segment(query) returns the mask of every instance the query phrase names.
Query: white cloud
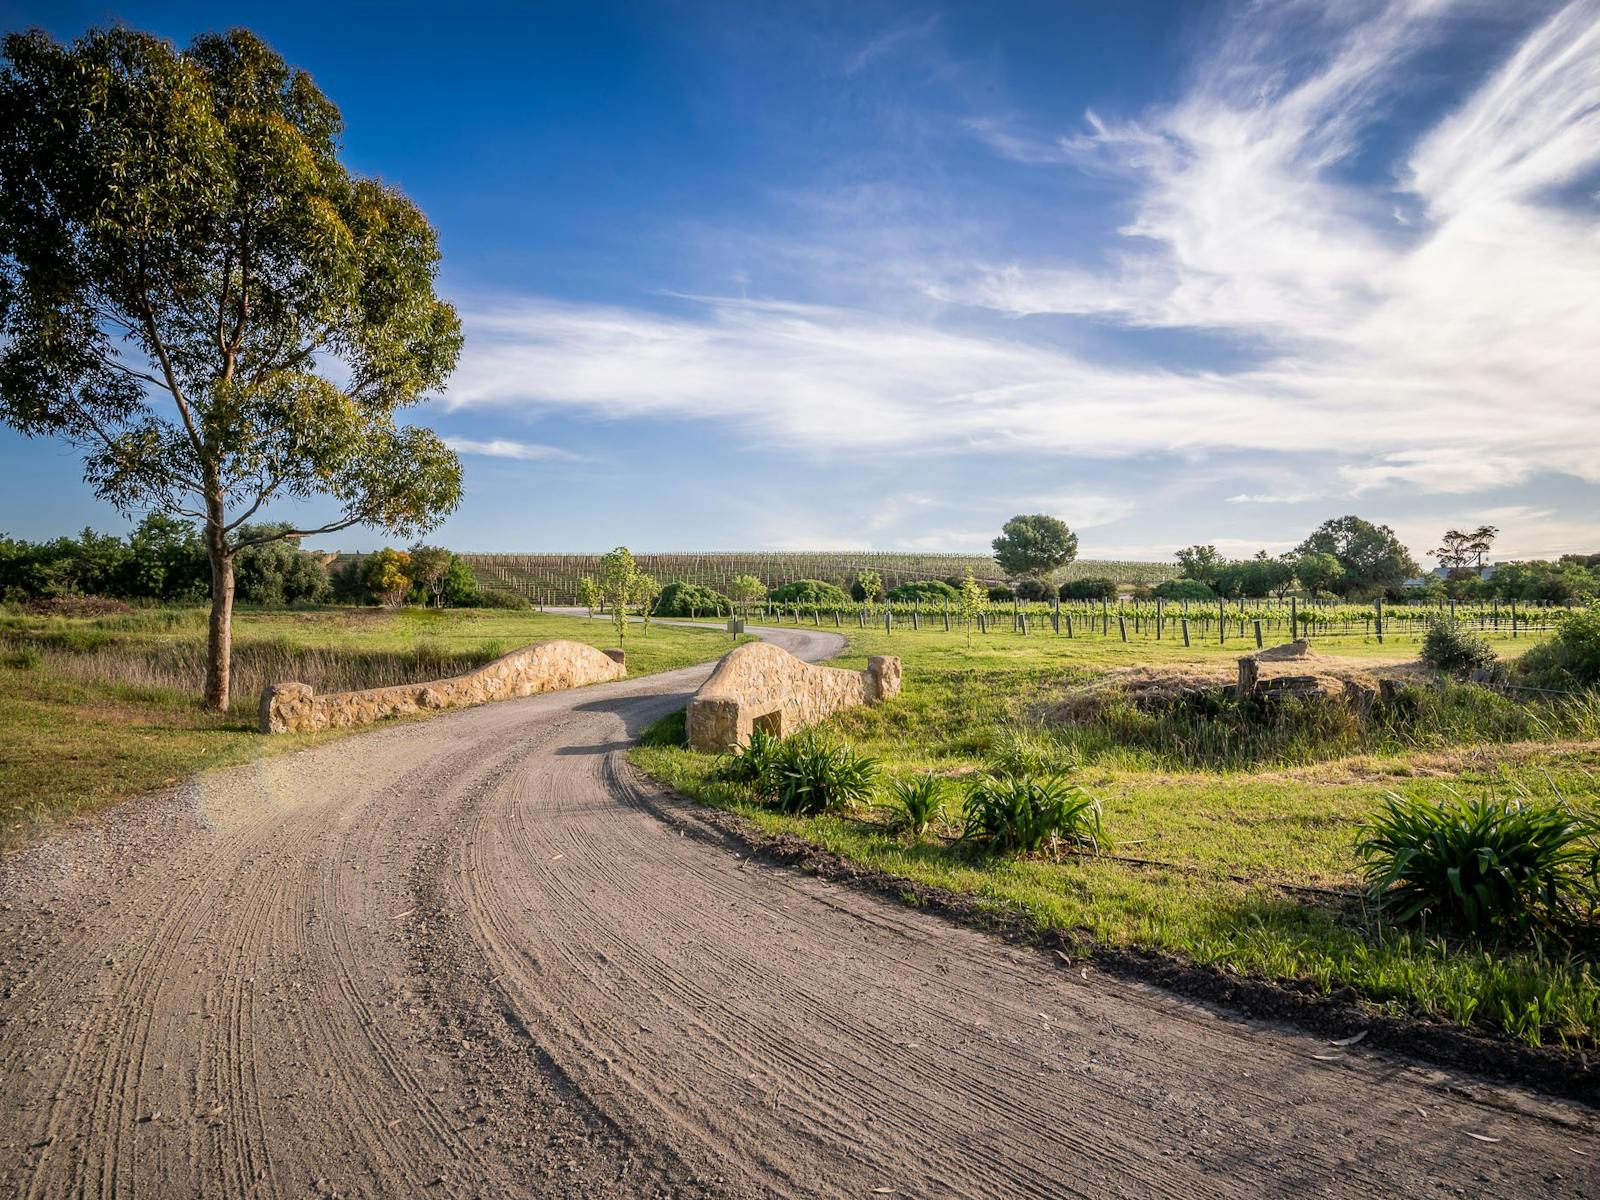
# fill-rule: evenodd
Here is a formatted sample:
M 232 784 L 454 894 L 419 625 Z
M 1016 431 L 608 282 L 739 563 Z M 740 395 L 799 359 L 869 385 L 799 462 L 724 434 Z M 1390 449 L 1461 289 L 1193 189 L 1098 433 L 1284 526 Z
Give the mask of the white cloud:
M 1299 504 L 1318 498 L 1322 494 L 1315 492 L 1278 494 L 1268 493 L 1240 493 L 1227 498 L 1227 503 L 1234 504 L 1271 505 L 1286 504 Z
M 1021 511 L 1042 512 L 1059 518 L 1075 531 L 1109 525 L 1125 519 L 1137 511 L 1138 505 L 1127 496 L 1069 492 L 1052 495 L 1023 494 L 1015 497 L 1012 506 Z
M 1090 114 L 1090 132 L 1063 144 L 1087 166 L 1120 171 L 1133 181 L 1135 213 L 1109 269 L 1012 263 L 973 270 L 932 288 L 933 293 L 1014 314 L 1060 313 L 1095 316 L 1142 328 L 1210 328 L 1268 351 L 1266 365 L 1228 377 L 1232 385 L 1289 402 L 1287 426 L 1305 447 L 1304 410 L 1326 404 L 1346 414 L 1349 427 L 1313 444 L 1379 458 L 1346 472 L 1358 489 L 1392 481 L 1457 492 L 1498 485 L 1549 468 L 1600 481 L 1600 243 L 1593 209 L 1561 204 L 1557 189 L 1587 180 L 1600 165 L 1600 2 L 1577 0 L 1533 30 L 1461 105 L 1418 139 L 1400 173 L 1421 212 L 1409 217 L 1383 186 L 1351 184 L 1343 169 L 1361 146 L 1362 129 L 1388 92 L 1406 82 L 1406 63 L 1438 29 L 1449 5 L 1423 2 L 1331 7 L 1327 20 L 1346 22 L 1330 54 L 1295 80 L 1287 69 L 1310 9 L 1304 4 L 1249 9 L 1233 36 L 1209 59 L 1197 84 L 1179 103 L 1119 126 Z M 1002 153 L 1017 148 L 990 136 Z
M 898 317 L 860 308 L 719 298 L 679 299 L 676 312 L 527 300 L 468 305 L 466 352 L 445 403 L 454 408 L 721 422 L 748 439 L 821 457 L 964 453 L 1065 458 L 1242 453 L 1268 466 L 1292 452 L 1334 459 L 1349 491 L 1395 486 L 1441 493 L 1469 493 L 1560 471 L 1600 483 L 1600 222 L 1559 192 L 1600 167 L 1600 0 L 1577 0 L 1528 33 L 1455 109 L 1414 140 L 1392 183 L 1353 183 L 1350 166 L 1388 98 L 1408 83 L 1409 60 L 1448 27 L 1444 0 L 1324 6 L 1306 1 L 1248 9 L 1178 102 L 1125 122 L 1092 116 L 1083 136 L 1023 141 L 996 123 L 977 128 L 997 150 L 1037 162 L 1061 159 L 1127 181 L 1133 213 L 1108 264 L 1021 262 L 952 270 L 923 290 L 940 305 Z M 994 314 L 1061 313 L 1149 329 L 1200 328 L 1226 336 L 1253 353 L 1251 366 L 1209 372 L 1107 364 L 1035 338 L 1035 325 L 998 320 Z M 1233 503 L 1294 503 L 1302 488 L 1273 484 Z
M 940 22 L 939 14 L 934 14 L 921 21 L 905 24 L 885 32 L 870 41 L 848 59 L 844 66 L 845 74 L 855 74 L 874 60 L 893 51 L 905 42 L 925 39 L 938 29 Z
M 482 440 L 457 437 L 444 437 L 444 442 L 450 449 L 462 454 L 531 461 L 550 460 L 581 461 L 582 456 L 555 446 L 522 442 L 501 438 Z
M 1427 449 L 1386 454 L 1380 462 L 1370 465 L 1340 467 L 1339 474 L 1350 485 L 1352 496 L 1383 485 L 1401 484 L 1423 492 L 1463 494 L 1522 483 L 1533 474 L 1534 464 L 1519 457 L 1454 449 L 1432 450 Z

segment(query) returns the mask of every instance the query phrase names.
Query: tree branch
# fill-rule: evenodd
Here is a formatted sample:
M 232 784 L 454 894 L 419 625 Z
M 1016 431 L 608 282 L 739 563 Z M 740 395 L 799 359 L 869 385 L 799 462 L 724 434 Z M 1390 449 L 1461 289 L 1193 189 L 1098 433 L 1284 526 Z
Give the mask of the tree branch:
M 156 350 L 167 386 L 173 397 L 194 450 L 201 461 L 205 462 L 205 444 L 194 424 L 192 411 L 178 384 L 168 351 L 156 328 L 153 311 L 141 282 L 138 298 L 146 335 Z
M 291 538 L 300 538 L 338 531 L 360 523 L 364 518 L 356 516 L 317 528 L 307 529 L 288 529 L 270 536 L 257 537 L 241 541 L 234 545 L 231 553 L 248 547 Z

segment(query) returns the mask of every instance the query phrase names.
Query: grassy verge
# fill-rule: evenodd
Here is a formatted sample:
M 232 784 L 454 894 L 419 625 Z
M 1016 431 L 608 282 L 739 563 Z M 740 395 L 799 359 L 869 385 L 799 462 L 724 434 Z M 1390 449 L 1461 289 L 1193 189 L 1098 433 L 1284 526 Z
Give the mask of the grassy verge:
M 808 818 L 783 816 L 714 776 L 715 759 L 686 750 L 670 719 L 632 752 L 637 766 L 688 795 L 741 814 L 767 835 L 800 838 L 866 869 L 977 898 L 979 904 L 1108 949 L 1150 951 L 1226 973 L 1331 995 L 1351 988 L 1374 1011 L 1490 1029 L 1524 1044 L 1590 1049 L 1600 1046 L 1600 976 L 1591 959 L 1592 945 L 1477 947 L 1379 923 L 1360 900 L 1353 846 L 1358 826 L 1388 790 L 1437 797 L 1452 789 L 1514 789 L 1594 806 L 1600 745 L 1587 738 L 1511 741 L 1523 727 L 1503 719 L 1431 724 L 1358 755 L 1233 767 L 1177 767 L 1170 753 L 1038 726 L 1029 715 L 1065 681 L 1083 681 L 1120 665 L 1230 661 L 1239 649 L 1159 647 L 1007 636 L 965 640 L 938 632 L 855 635 L 840 665 L 861 665 L 868 653 L 900 653 L 907 683 L 903 695 L 891 703 L 838 715 L 828 725 L 882 763 L 888 776 L 932 769 L 952 776 L 944 834 L 917 842 L 891 832 L 881 809 Z M 1065 773 L 1100 799 L 1114 848 L 1106 855 L 1058 860 L 990 858 L 952 842 L 962 772 L 997 766 Z M 1415 646 L 1345 648 L 1346 656 L 1406 658 Z
M 197 770 L 225 766 L 338 736 L 338 732 L 265 738 L 255 732 L 255 701 L 265 683 L 296 678 L 324 691 L 421 681 L 471 669 L 522 645 L 560 636 L 600 647 L 615 645 L 614 629 L 604 623 L 535 612 L 331 609 L 240 611 L 235 618 L 234 712 L 226 716 L 205 713 L 198 703 L 204 660 L 205 613 L 199 609 L 152 609 L 106 618 L 39 618 L 15 612 L 0 614 L 0 846 L 13 845 L 57 821 L 179 780 Z M 648 674 L 707 661 L 726 651 L 730 639 L 699 630 L 654 626 L 647 637 L 631 628 L 627 642 L 630 675 Z

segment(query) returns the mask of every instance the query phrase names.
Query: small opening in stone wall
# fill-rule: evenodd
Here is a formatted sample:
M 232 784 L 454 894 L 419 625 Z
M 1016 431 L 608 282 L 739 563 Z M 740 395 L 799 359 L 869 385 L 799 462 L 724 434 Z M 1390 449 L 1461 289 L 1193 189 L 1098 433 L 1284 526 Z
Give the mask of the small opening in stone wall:
M 752 727 L 772 737 L 783 737 L 781 709 L 776 709 L 770 712 L 756 716 L 752 720 Z

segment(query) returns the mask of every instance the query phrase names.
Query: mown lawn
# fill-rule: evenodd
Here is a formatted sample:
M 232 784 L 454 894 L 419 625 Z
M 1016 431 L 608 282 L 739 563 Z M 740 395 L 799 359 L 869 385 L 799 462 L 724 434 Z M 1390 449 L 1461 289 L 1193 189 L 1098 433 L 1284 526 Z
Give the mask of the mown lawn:
M 525 644 L 564 637 L 604 648 L 616 644 L 615 630 L 606 623 L 553 614 L 494 610 L 347 609 L 241 610 L 235 616 L 236 687 L 231 715 L 204 713 L 199 703 L 205 632 L 204 609 L 145 609 L 106 618 L 40 618 L 17 611 L 0 613 L 0 846 L 13 845 L 59 821 L 137 793 L 172 784 L 198 770 L 229 765 L 341 735 L 336 733 L 266 737 L 256 732 L 255 693 L 263 679 L 300 678 L 317 685 L 373 686 L 428 678 L 478 665 Z M 654 625 L 647 636 L 631 627 L 626 642 L 630 675 L 648 674 L 715 659 L 732 645 L 726 633 Z
M 739 812 L 767 832 L 796 835 L 874 870 L 971 895 L 1041 926 L 1072 931 L 1094 945 L 1159 951 L 1185 961 L 1267 980 L 1297 980 L 1325 993 L 1353 987 L 1373 1006 L 1397 1013 L 1490 1027 L 1526 1043 L 1600 1047 L 1600 973 L 1588 959 L 1593 933 L 1576 945 L 1477 947 L 1383 924 L 1363 901 L 1353 845 L 1359 827 L 1387 791 L 1438 797 L 1452 790 L 1497 789 L 1595 807 L 1600 750 L 1588 709 L 1568 722 L 1586 736 L 1530 742 L 1458 744 L 1446 732 L 1322 762 L 1253 765 L 1248 769 L 1173 769 L 1156 755 L 1068 736 L 1038 724 L 1037 713 L 1061 689 L 1119 667 L 1157 663 L 1226 665 L 1249 646 L 1205 647 L 1000 634 L 971 640 L 938 631 L 855 632 L 836 665 L 861 667 L 870 653 L 897 653 L 903 658 L 906 690 L 893 702 L 839 714 L 825 728 L 881 762 L 886 776 L 932 770 L 947 775 L 947 825 L 919 843 L 889 831 L 887 808 L 809 818 L 786 817 L 715 777 L 715 759 L 683 748 L 669 721 L 632 753 L 639 767 L 693 797 Z M 1113 848 L 1100 856 L 1019 859 L 991 858 L 955 843 L 966 773 L 995 767 L 1064 774 L 1099 799 Z M 1417 653 L 1416 641 L 1317 645 L 1321 655 L 1403 662 Z M 1496 649 L 1513 654 L 1528 644 L 1506 638 Z

